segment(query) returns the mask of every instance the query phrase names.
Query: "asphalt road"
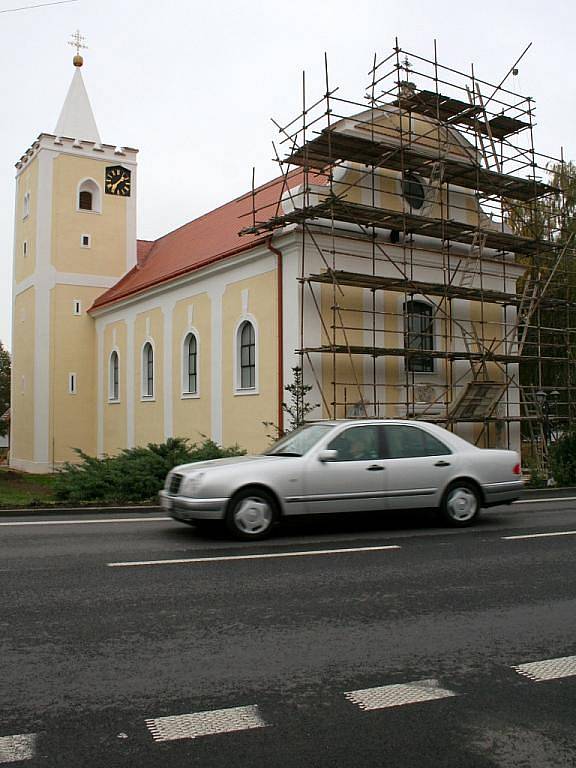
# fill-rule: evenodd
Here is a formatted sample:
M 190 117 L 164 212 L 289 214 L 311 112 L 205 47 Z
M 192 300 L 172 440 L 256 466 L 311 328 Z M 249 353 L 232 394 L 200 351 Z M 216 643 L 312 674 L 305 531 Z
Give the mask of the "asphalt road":
M 492 509 L 472 530 L 440 529 L 429 516 L 388 516 L 380 521 L 344 519 L 291 525 L 269 541 L 256 544 L 235 543 L 218 536 L 200 537 L 194 530 L 151 513 L 0 518 L 0 764 L 72 768 L 230 766 L 365 768 L 489 767 L 562 768 L 576 765 L 576 499 L 562 499 Z

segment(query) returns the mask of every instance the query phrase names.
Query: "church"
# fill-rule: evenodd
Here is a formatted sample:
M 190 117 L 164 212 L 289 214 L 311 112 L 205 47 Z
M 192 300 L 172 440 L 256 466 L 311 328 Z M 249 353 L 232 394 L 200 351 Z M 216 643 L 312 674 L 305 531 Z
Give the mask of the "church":
M 302 369 L 314 418 L 372 417 L 429 418 L 482 445 L 519 448 L 519 420 L 517 285 L 526 270 L 514 253 L 530 253 L 529 244 L 492 216 L 480 202 L 479 193 L 525 196 L 522 179 L 486 170 L 482 147 L 469 134 L 477 134 L 478 110 L 453 98 L 432 110 L 426 92 L 404 82 L 398 96 L 336 119 L 331 109 L 329 126 L 293 145 L 286 169 L 275 179 L 153 241 L 138 240 L 136 226 L 138 178 L 137 149 L 102 142 L 82 77 L 82 56 L 75 55 L 73 79 L 53 133 L 41 133 L 16 164 L 11 466 L 28 472 L 51 472 L 76 457 L 75 447 L 95 457 L 179 435 L 195 441 L 206 435 L 224 446 L 236 443 L 250 452 L 265 450 L 270 430 L 264 421 L 283 427 L 283 402 L 295 365 Z M 492 118 L 492 133 L 505 138 L 519 126 Z M 497 175 L 517 183 L 498 187 Z

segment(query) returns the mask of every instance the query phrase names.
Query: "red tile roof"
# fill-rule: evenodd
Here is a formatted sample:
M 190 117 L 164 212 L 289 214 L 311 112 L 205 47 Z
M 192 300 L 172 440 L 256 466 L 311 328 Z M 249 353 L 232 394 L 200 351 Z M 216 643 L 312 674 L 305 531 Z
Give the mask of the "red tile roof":
M 137 293 L 253 247 L 269 238 L 269 234 L 239 236 L 239 230 L 252 225 L 253 196 L 250 192 L 190 222 L 155 241 L 138 241 L 138 263 L 113 286 L 96 299 L 91 309 L 100 308 Z M 302 182 L 302 169 L 297 169 L 286 177 L 282 176 L 256 189 L 256 220 L 264 220 L 276 214 L 278 203 L 287 177 L 290 188 Z
M 137 240 L 137 263 L 138 267 L 142 267 L 151 249 L 154 244 L 154 241 L 142 240 Z

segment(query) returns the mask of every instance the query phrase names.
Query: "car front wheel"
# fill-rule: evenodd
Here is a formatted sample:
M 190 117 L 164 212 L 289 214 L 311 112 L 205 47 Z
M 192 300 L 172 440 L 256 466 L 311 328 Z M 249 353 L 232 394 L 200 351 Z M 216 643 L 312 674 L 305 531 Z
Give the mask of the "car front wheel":
M 236 538 L 253 540 L 264 538 L 269 535 L 276 519 L 276 503 L 272 495 L 261 489 L 252 489 L 248 488 L 238 492 L 231 500 L 226 516 L 226 525 L 230 533 Z
M 479 516 L 481 505 L 479 495 L 477 490 L 472 483 L 464 481 L 459 481 L 450 485 L 446 491 L 442 500 L 440 511 L 442 519 L 451 526 L 460 527 L 464 527 L 472 524 Z

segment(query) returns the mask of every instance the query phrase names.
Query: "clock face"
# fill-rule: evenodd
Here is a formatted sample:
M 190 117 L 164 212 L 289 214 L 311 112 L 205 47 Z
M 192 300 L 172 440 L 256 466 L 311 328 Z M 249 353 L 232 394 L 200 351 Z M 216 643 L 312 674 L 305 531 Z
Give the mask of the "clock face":
M 131 190 L 131 171 L 119 165 L 111 166 L 106 168 L 105 177 L 105 192 L 108 194 L 123 196 L 130 196 Z

